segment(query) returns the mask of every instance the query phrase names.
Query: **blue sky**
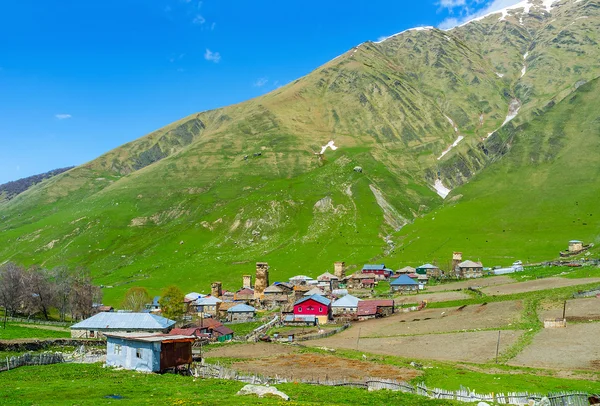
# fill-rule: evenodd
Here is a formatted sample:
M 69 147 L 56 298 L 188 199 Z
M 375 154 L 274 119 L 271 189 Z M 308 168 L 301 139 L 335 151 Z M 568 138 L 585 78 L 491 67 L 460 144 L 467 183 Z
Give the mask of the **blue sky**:
M 321 0 L 289 1 L 193 0 L 17 0 L 3 3 L 0 17 L 0 183 L 65 166 L 82 164 L 110 150 L 189 114 L 238 102 L 266 93 L 303 75 L 361 42 L 378 39 L 415 26 L 430 25 L 447 28 L 480 14 L 514 4 L 517 0 L 413 0 L 327 1 Z

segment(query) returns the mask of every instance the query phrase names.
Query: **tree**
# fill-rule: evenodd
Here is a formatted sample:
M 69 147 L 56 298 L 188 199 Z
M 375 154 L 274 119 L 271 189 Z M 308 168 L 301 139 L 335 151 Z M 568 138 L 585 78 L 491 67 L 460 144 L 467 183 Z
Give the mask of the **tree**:
M 31 316 L 41 312 L 47 321 L 49 318 L 49 309 L 55 305 L 56 292 L 55 285 L 52 280 L 52 276 L 49 270 L 36 267 L 31 267 L 24 273 L 24 289 L 25 293 L 23 299 L 23 306 L 26 313 Z
M 89 270 L 85 268 L 77 268 L 72 275 L 72 284 L 69 297 L 69 305 L 72 317 L 75 320 L 80 318 L 83 319 L 88 317 L 92 314 L 94 302 L 100 304 L 102 297 L 100 288 L 93 285 L 91 276 Z
M 61 266 L 52 269 L 51 274 L 54 280 L 55 292 L 56 306 L 59 312 L 60 320 L 64 321 L 67 313 L 69 310 L 69 299 L 71 295 L 72 285 L 73 280 L 72 273 L 67 267 Z
M 134 312 L 138 312 L 142 311 L 145 307 L 145 305 L 151 301 L 150 295 L 146 289 L 142 287 L 132 287 L 126 292 L 125 297 L 122 303 L 123 308 Z
M 179 320 L 183 315 L 185 310 L 184 305 L 184 295 L 182 291 L 176 286 L 172 285 L 163 290 L 161 298 L 159 300 L 159 304 L 161 308 L 162 314 L 165 317 L 174 320 Z
M 21 308 L 24 295 L 24 269 L 9 261 L 8 263 L 0 267 L 0 303 L 5 309 L 5 325 L 6 323 L 6 316 L 9 315 L 14 316 Z

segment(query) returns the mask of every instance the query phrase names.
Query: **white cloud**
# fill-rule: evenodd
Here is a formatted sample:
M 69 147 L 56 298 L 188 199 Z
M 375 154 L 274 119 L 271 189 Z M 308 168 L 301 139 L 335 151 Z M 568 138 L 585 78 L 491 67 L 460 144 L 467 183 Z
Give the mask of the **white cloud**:
M 439 3 L 440 7 L 445 8 L 452 9 L 458 7 L 467 5 L 466 4 L 466 0 L 440 0 Z
M 260 78 L 254 83 L 255 88 L 256 87 L 261 87 L 267 84 L 268 83 L 268 79 L 264 77 Z
M 220 61 L 221 57 L 220 53 L 218 52 L 214 52 L 208 49 L 206 49 L 206 51 L 204 55 L 204 58 L 209 61 L 211 61 L 217 63 Z
M 195 16 L 192 22 L 194 23 L 192 24 L 200 25 L 204 24 L 206 21 L 204 17 L 201 15 L 199 14 Z
M 59 120 L 69 119 L 73 117 L 72 116 L 71 114 L 56 114 L 55 117 L 56 118 Z
M 444 30 L 452 28 L 465 23 L 471 20 L 503 9 L 515 5 L 523 0 L 495 0 L 487 1 L 483 7 L 474 12 L 471 12 L 473 6 L 482 2 L 479 0 L 472 0 L 467 4 L 463 4 L 459 13 L 462 16 L 458 18 L 453 17 L 449 17 L 442 21 L 437 27 Z M 462 1 L 460 0 L 440 0 L 440 6 L 443 2 L 452 3 L 457 3 Z

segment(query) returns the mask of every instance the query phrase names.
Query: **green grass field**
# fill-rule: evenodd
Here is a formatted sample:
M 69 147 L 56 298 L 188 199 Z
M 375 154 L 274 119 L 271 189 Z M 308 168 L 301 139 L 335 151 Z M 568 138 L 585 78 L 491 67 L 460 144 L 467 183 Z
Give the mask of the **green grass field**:
M 239 382 L 209 379 L 204 380 L 167 374 L 163 375 L 141 373 L 105 368 L 98 364 L 61 364 L 36 367 L 24 367 L 0 374 L 0 403 L 14 405 L 87 405 L 110 404 L 157 405 L 265 405 L 288 404 L 311 405 L 319 404 L 328 405 L 388 405 L 392 403 L 406 405 L 438 405 L 440 402 L 413 395 L 387 391 L 369 392 L 365 390 L 345 388 L 334 388 L 297 384 L 284 384 L 275 386 L 290 396 L 292 402 L 284 402 L 278 398 L 270 398 L 260 399 L 254 396 L 236 397 L 236 392 L 245 385 Z M 120 400 L 106 398 L 115 395 L 121 396 Z
M 2 328 L 2 324 L 0 324 L 0 340 L 20 339 L 37 338 L 43 339 L 44 338 L 65 338 L 70 337 L 70 331 L 66 329 L 40 325 L 19 323 L 7 323 L 6 329 Z M 45 327 L 51 327 L 49 329 Z

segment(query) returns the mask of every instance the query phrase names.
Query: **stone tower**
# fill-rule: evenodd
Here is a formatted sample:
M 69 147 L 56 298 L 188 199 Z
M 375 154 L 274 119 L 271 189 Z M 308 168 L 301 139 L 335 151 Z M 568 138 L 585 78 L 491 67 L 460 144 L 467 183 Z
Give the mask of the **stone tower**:
M 269 267 L 267 262 L 256 262 L 256 272 L 254 290 L 254 299 L 261 299 L 263 295 L 265 288 L 269 286 L 269 280 L 268 271 Z
M 335 276 L 337 276 L 340 281 L 345 277 L 345 263 L 346 262 L 340 261 L 334 263 L 334 272 Z
M 211 296 L 219 298 L 222 296 L 222 282 L 213 282 L 211 285 Z
M 462 262 L 462 252 L 453 252 L 452 261 L 452 268 L 450 271 L 450 272 L 454 272 L 456 269 L 457 265 L 461 262 Z
M 251 289 L 252 287 L 252 276 L 250 275 L 243 275 L 243 288 L 246 288 Z

